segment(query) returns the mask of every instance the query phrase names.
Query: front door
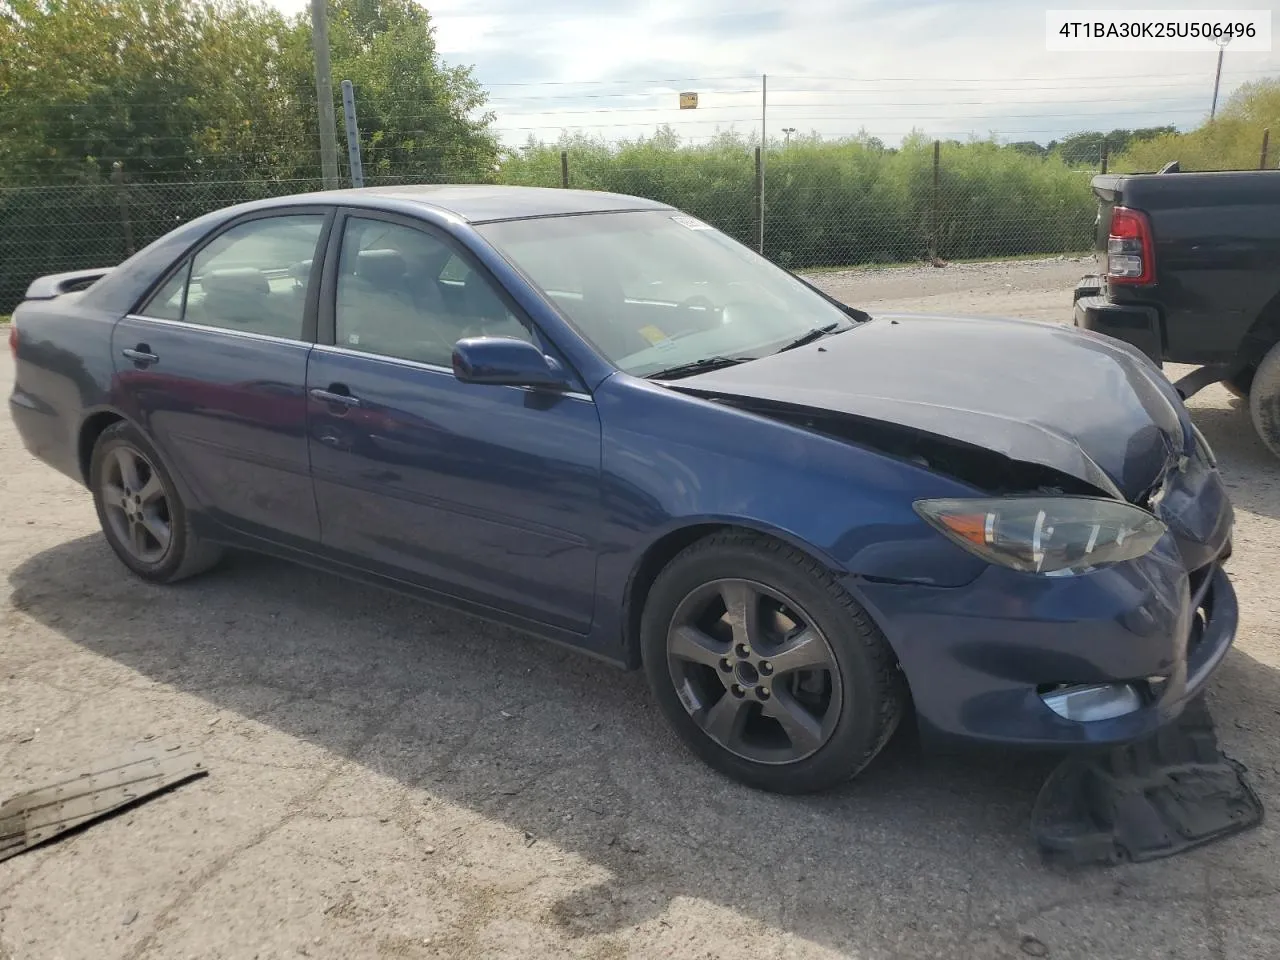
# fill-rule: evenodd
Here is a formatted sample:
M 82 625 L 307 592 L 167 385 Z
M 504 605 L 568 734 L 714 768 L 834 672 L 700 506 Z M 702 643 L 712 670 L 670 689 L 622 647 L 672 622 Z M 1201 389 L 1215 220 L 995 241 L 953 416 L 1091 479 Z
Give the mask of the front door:
M 506 335 L 542 342 L 486 273 L 444 235 L 415 223 L 351 215 L 338 227 L 340 251 L 325 293 L 321 339 L 335 342 L 314 348 L 308 372 L 311 461 L 325 547 L 450 595 L 565 629 L 586 632 L 591 622 L 599 509 L 600 423 L 594 403 L 586 393 L 557 394 L 514 387 L 464 384 L 451 375 L 452 346 L 462 336 Z
M 112 339 L 121 404 L 146 431 L 198 498 L 200 507 L 215 519 L 254 535 L 313 543 L 319 539 L 319 525 L 308 465 L 305 381 L 319 277 L 312 267 L 328 216 L 323 210 L 248 218 L 227 228 L 178 265 L 168 279 L 143 307 L 117 324 Z

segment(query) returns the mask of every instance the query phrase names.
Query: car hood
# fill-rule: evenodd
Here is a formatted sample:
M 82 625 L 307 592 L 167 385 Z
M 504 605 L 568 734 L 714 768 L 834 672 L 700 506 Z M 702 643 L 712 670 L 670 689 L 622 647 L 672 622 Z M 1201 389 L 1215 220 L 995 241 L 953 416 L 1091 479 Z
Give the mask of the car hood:
M 703 396 L 747 398 L 809 408 L 889 423 L 992 450 L 1012 459 L 1045 466 L 1132 501 L 1151 489 L 1188 446 L 1177 393 L 1147 360 L 1119 342 L 1068 327 L 1028 321 L 909 315 L 881 315 L 852 329 L 804 347 L 676 381 L 671 385 Z

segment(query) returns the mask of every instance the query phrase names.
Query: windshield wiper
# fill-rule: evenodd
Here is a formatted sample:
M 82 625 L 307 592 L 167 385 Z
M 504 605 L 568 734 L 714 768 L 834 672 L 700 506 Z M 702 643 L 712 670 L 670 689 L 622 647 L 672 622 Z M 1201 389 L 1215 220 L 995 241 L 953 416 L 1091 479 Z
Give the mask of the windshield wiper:
M 801 347 L 836 332 L 841 325 L 840 320 L 817 328 L 812 329 L 781 347 L 777 352 L 779 353 Z
M 702 373 L 747 362 L 756 358 L 752 357 L 741 357 L 713 356 L 678 365 L 647 374 L 645 378 L 659 380 L 674 379 L 695 374 Z

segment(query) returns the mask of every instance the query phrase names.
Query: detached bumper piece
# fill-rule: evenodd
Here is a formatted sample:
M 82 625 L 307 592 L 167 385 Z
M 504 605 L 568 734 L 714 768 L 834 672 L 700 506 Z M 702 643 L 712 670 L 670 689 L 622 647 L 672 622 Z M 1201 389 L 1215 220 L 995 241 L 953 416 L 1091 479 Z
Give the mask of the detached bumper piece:
M 139 745 L 125 754 L 102 762 L 84 771 L 68 775 L 56 782 L 13 797 L 0 804 L 0 861 L 60 837 L 73 830 L 192 779 L 206 775 L 207 771 L 200 752 L 167 739 L 155 739 Z
M 1144 861 L 1170 856 L 1258 825 L 1263 819 L 1263 807 L 1246 778 L 1245 767 L 1221 753 L 1207 705 L 1200 696 L 1187 706 L 1181 718 L 1149 739 L 1094 755 L 1068 758 L 1050 776 L 1039 794 L 1032 816 L 1033 835 L 1047 860 L 1074 866 Z

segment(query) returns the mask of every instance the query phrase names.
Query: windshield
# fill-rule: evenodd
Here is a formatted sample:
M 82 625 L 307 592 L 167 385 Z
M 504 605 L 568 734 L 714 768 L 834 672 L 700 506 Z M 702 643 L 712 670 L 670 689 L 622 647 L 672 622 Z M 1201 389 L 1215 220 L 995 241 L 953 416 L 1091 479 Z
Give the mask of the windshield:
M 479 225 L 477 229 L 556 303 L 578 330 L 621 370 L 640 377 L 714 358 L 753 359 L 775 351 L 820 328 L 832 332 L 854 325 L 841 310 L 783 270 L 696 219 L 670 211 L 642 211 L 516 220 Z

